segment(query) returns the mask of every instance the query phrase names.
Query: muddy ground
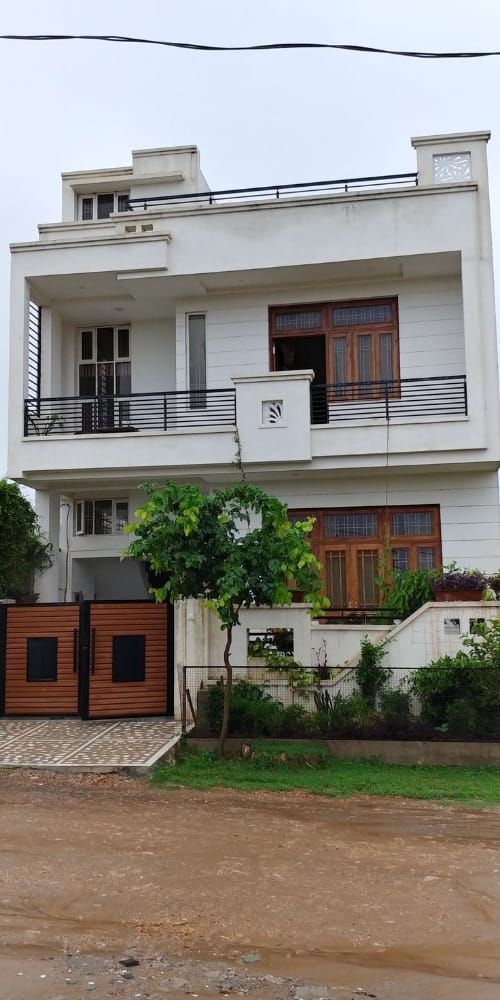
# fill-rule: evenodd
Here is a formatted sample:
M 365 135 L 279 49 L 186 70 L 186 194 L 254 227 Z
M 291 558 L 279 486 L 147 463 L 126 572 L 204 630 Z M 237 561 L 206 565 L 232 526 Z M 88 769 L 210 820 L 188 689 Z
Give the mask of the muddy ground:
M 0 1000 L 60 1000 L 124 998 L 238 997 L 348 1000 L 369 995 L 381 1000 L 463 1000 L 497 1000 L 500 995 L 500 812 L 392 799 L 330 800 L 306 795 L 151 789 L 146 780 L 107 775 L 70 777 L 37 772 L 0 773 Z M 129 956 L 140 963 L 128 968 L 119 962 Z

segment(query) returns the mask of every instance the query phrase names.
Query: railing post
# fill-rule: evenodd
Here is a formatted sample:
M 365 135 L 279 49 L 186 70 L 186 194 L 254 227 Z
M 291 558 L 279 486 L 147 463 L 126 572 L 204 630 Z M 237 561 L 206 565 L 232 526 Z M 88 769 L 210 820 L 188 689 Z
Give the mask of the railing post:
M 26 399 L 24 402 L 24 437 L 28 437 L 28 402 Z
M 389 383 L 386 381 L 384 385 L 385 407 L 385 414 L 386 420 L 388 423 L 390 419 L 389 402 Z
M 187 730 L 186 713 L 186 672 L 187 668 L 186 665 L 183 665 L 182 670 L 182 685 L 181 708 L 181 729 L 182 735 L 186 735 Z
M 467 383 L 467 379 L 465 375 L 463 378 L 464 401 L 464 413 L 467 417 L 468 413 L 468 406 Z
M 167 428 L 167 400 L 166 393 L 164 393 L 163 396 L 163 429 L 166 430 Z

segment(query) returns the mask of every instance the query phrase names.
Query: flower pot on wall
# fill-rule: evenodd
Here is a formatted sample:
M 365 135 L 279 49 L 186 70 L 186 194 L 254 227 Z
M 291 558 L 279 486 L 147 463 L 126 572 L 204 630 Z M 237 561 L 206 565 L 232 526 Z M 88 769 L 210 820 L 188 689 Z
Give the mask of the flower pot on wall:
M 483 597 L 483 590 L 462 589 L 436 591 L 434 594 L 434 600 L 437 602 L 466 602 L 481 601 Z

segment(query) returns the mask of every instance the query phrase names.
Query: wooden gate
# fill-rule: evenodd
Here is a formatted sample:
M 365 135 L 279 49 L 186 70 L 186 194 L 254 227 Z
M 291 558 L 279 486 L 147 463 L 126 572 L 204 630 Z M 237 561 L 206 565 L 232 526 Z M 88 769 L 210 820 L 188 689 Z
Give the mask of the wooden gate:
M 165 605 L 157 605 L 150 602 L 112 603 L 90 603 L 90 665 L 88 703 L 88 718 L 158 715 L 167 714 L 167 609 Z
M 11 605 L 5 608 L 6 627 L 4 631 L 5 669 L 5 712 L 10 715 L 72 715 L 78 713 L 78 675 L 79 605 L 48 604 L 25 606 Z
M 0 605 L 0 715 L 79 715 L 83 718 L 111 718 L 173 714 L 173 615 L 171 607 L 144 601 L 111 601 L 76 604 Z

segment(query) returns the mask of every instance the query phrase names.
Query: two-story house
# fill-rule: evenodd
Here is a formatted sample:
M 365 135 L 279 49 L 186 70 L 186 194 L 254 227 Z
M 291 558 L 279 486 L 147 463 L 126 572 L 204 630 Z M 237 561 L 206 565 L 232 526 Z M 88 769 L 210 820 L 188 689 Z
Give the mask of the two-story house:
M 287 502 L 292 512 L 316 514 L 313 544 L 323 564 L 325 588 L 334 609 L 377 605 L 379 560 L 388 546 L 394 568 L 427 568 L 452 561 L 493 571 L 500 566 L 498 480 L 499 454 L 499 397 L 486 146 L 488 132 L 414 138 L 415 173 L 212 192 L 201 172 L 198 149 L 187 147 L 133 151 L 131 166 L 63 174 L 62 222 L 39 226 L 38 241 L 12 245 L 12 312 L 10 345 L 9 476 L 36 490 L 36 508 L 57 557 L 37 585 L 41 601 L 145 597 L 148 587 L 137 564 L 119 559 L 127 541 L 122 530 L 141 501 L 140 483 L 171 478 L 200 483 L 207 490 L 235 480 L 235 429 L 248 477 Z

